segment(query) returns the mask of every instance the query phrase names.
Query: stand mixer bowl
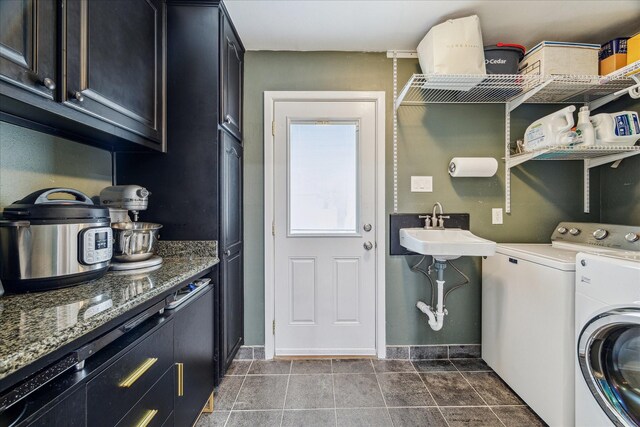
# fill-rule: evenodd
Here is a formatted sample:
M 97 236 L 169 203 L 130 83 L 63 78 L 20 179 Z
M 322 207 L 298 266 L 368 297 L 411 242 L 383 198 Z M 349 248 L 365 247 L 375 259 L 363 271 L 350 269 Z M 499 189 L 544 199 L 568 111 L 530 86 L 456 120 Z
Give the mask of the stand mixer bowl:
M 161 224 L 142 222 L 123 222 L 111 224 L 114 238 L 113 253 L 113 260 L 121 262 L 131 262 L 147 260 L 154 255 L 158 239 L 159 228 L 163 228 Z

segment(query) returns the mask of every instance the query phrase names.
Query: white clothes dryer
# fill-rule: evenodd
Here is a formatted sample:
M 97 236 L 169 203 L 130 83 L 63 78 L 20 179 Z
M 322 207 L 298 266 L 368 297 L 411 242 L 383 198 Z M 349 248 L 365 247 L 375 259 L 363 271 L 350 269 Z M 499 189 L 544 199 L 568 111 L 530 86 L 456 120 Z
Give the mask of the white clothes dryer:
M 616 426 L 633 427 L 640 426 L 640 253 L 617 253 L 607 255 L 579 254 L 576 259 L 576 337 L 577 349 L 575 383 L 575 413 L 576 427 L 595 427 Z

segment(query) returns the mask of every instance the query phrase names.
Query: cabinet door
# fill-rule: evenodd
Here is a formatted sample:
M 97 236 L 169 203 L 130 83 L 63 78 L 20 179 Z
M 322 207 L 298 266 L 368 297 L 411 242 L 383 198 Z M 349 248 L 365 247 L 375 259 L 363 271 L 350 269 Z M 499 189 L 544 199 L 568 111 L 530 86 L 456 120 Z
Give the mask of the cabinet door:
M 220 266 L 222 310 L 223 325 L 222 330 L 222 356 L 223 370 L 228 366 L 242 342 L 244 329 L 243 314 L 243 259 L 242 252 L 243 246 L 242 169 L 243 150 L 241 144 L 232 136 L 222 130 L 221 135 L 221 174 L 220 178 L 221 194 L 221 204 L 220 208 L 221 224 L 220 255 L 221 261 Z
M 242 139 L 242 110 L 243 68 L 244 50 L 226 14 L 222 13 L 221 32 L 221 72 L 222 86 L 221 100 L 222 104 L 221 113 L 221 117 L 222 125 L 239 139 Z
M 81 387 L 34 421 L 28 424 L 31 427 L 63 427 L 70 426 L 79 427 L 87 425 L 85 413 L 86 413 L 86 396 L 85 387 Z
M 220 172 L 221 200 L 220 212 L 221 220 L 221 241 L 220 241 L 222 252 L 226 254 L 237 252 L 241 249 L 243 237 L 242 223 L 243 215 L 242 205 L 243 201 L 242 198 L 243 150 L 241 144 L 232 136 L 225 132 L 221 132 L 221 142 L 220 146 L 221 152 Z
M 195 299 L 176 309 L 175 322 L 174 351 L 176 364 L 181 364 L 182 373 L 182 396 L 177 393 L 175 397 L 174 418 L 176 426 L 192 426 L 214 389 L 214 292 L 210 289 L 203 290 L 204 294 L 196 295 Z M 178 374 L 178 382 L 181 379 Z
M 220 270 L 223 287 L 223 320 L 224 324 L 223 329 L 223 368 L 226 372 L 226 367 L 231 363 L 238 349 L 243 342 L 244 324 L 244 313 L 243 309 L 244 303 L 243 280 L 243 253 L 240 251 L 229 255 L 223 254 L 221 258 Z
M 18 0 L 0 1 L 0 79 L 48 99 L 54 99 L 54 94 L 57 83 L 55 48 L 56 38 L 56 1 Z
M 119 0 L 101 1 L 76 0 L 67 2 L 66 55 L 66 87 L 63 95 L 66 105 L 79 110 L 162 145 L 164 114 L 164 2 L 160 0 Z

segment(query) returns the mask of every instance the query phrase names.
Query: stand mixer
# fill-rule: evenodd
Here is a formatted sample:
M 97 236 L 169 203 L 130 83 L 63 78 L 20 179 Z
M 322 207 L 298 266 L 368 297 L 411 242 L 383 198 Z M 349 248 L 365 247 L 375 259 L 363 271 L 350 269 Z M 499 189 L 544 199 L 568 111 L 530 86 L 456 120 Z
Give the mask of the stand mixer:
M 154 223 L 138 222 L 139 212 L 148 209 L 148 198 L 151 193 L 146 188 L 136 185 L 119 185 L 107 187 L 100 192 L 100 203 L 109 208 L 114 239 L 113 252 L 113 258 L 110 266 L 112 270 L 131 270 L 156 266 L 162 263 L 162 258 L 154 254 L 158 238 L 158 232 L 162 225 Z M 133 223 L 129 217 L 129 211 L 133 217 Z
M 136 185 L 117 185 L 104 188 L 100 194 L 100 200 L 101 204 L 111 209 L 121 209 L 130 211 L 133 216 L 133 221 L 137 223 L 138 219 L 139 211 L 147 210 L 148 204 L 148 198 L 151 193 L 146 188 Z M 113 222 L 127 222 L 125 221 L 112 221 Z

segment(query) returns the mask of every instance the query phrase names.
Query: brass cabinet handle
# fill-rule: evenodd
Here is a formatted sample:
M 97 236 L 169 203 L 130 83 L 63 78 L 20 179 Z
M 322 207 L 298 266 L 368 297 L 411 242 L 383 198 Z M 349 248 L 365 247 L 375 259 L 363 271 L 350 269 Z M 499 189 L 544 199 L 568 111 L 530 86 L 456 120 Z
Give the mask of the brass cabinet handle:
M 178 388 L 177 393 L 178 397 L 182 397 L 184 394 L 184 378 L 183 367 L 183 363 L 176 363 L 177 368 L 178 384 Z
M 119 383 L 119 387 L 128 388 L 132 386 L 146 371 L 158 361 L 158 358 L 147 358 L 144 362 L 129 375 L 125 378 Z
M 136 427 L 146 427 L 152 420 L 159 411 L 156 409 L 152 409 L 154 410 L 150 410 L 146 411 L 144 416 L 136 425 Z

